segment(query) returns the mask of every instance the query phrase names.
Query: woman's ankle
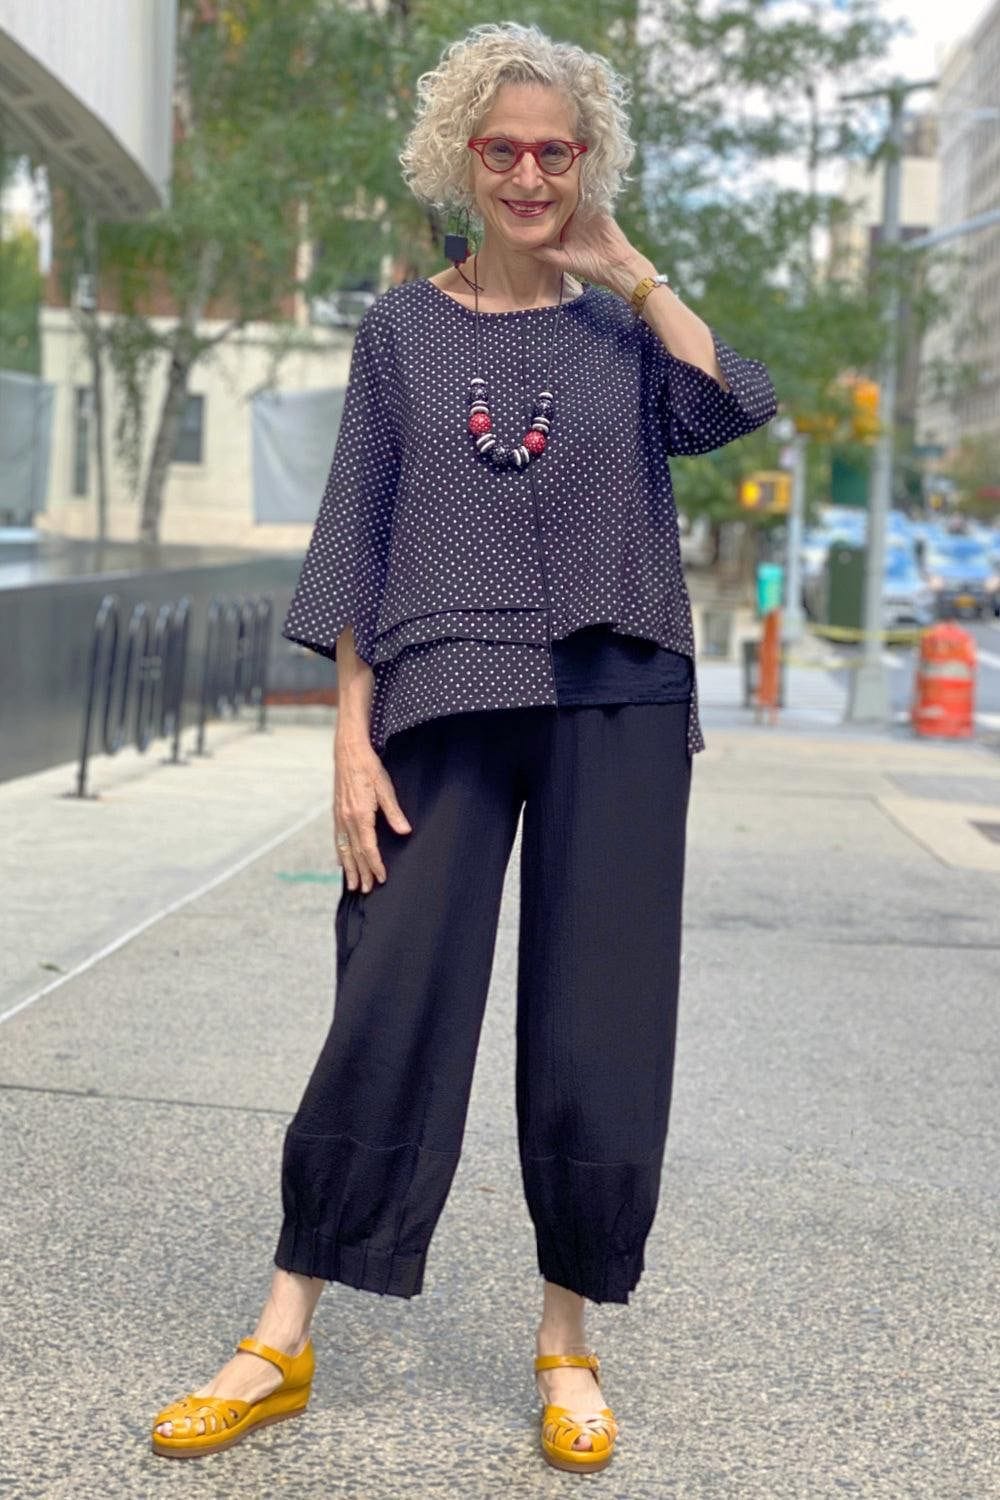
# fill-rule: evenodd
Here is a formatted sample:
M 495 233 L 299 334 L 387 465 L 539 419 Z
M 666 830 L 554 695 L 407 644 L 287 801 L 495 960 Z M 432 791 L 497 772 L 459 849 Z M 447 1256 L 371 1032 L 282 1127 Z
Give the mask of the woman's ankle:
M 310 1338 L 311 1329 L 307 1326 L 304 1331 L 301 1324 L 291 1325 L 285 1322 L 274 1322 L 262 1319 L 253 1335 L 259 1341 L 294 1357 L 301 1353 Z
M 254 1336 L 262 1342 L 294 1356 L 301 1353 L 309 1339 L 316 1307 L 326 1283 L 320 1279 L 308 1278 L 292 1273 L 276 1270 L 273 1277 L 271 1291 L 261 1313 Z
M 590 1352 L 583 1324 L 547 1321 L 543 1319 L 536 1330 L 536 1343 L 539 1352 L 554 1353 L 577 1353 Z

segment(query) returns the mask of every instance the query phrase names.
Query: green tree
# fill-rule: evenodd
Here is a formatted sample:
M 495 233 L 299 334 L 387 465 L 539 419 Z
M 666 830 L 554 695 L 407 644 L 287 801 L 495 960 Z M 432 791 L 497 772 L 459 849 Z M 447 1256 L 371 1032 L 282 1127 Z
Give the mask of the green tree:
M 93 272 L 116 317 L 87 330 L 111 363 L 122 397 L 115 437 L 117 452 L 141 498 L 140 539 L 154 541 L 159 535 L 164 490 L 193 368 L 253 320 L 268 320 L 274 329 L 269 380 L 286 354 L 315 338 L 281 311 L 292 292 L 314 297 L 377 273 L 386 237 L 375 213 L 377 190 L 389 151 L 388 86 L 378 18 L 366 10 L 322 0 L 236 0 L 230 4 L 180 0 L 174 108 L 177 125 L 169 204 L 141 222 L 90 222 L 87 206 L 67 189 L 59 218 L 60 268 L 67 296 L 81 269 Z M 141 471 L 150 371 L 163 362 L 168 370 L 163 402 L 153 417 L 152 456 Z M 305 237 L 325 248 L 313 267 L 303 267 L 300 254 Z M 221 323 L 208 331 L 204 317 L 210 304 Z M 177 312 L 165 321 L 161 312 L 165 299 Z
M 0 238 L 0 368 L 35 375 L 40 374 L 39 315 L 43 279 L 38 268 L 38 242 L 36 236 L 26 228 Z
M 386 255 L 405 278 L 440 269 L 445 218 L 416 201 L 401 180 L 397 157 L 411 120 L 418 75 L 436 64 L 443 47 L 482 19 L 481 7 L 466 0 L 389 0 L 379 9 L 342 0 L 180 0 L 176 102 L 178 127 L 170 205 L 141 224 L 100 224 L 94 258 L 120 312 L 103 336 L 126 402 L 116 440 L 138 487 L 145 395 L 151 365 L 166 360 L 169 377 L 142 486 L 141 536 L 157 537 L 166 479 L 192 367 L 254 318 L 275 324 L 272 372 L 287 352 L 313 339 L 280 312 L 290 292 L 316 298 L 338 288 L 374 284 Z M 815 104 L 822 81 L 853 82 L 884 54 L 894 32 L 871 0 L 851 0 L 803 18 L 782 18 L 766 0 L 678 0 L 651 7 L 601 0 L 572 13 L 552 0 L 538 0 L 520 13 L 552 36 L 604 54 L 632 83 L 631 129 L 639 151 L 616 216 L 634 245 L 666 268 L 687 303 L 746 352 L 766 360 L 787 408 L 823 409 L 833 378 L 845 367 L 870 368 L 878 348 L 880 285 L 858 287 L 846 276 L 817 274 L 812 236 L 843 218 L 844 205 L 817 192 L 745 184 L 772 159 L 803 154 L 812 181 L 824 161 L 870 153 L 874 117 L 860 112 L 826 121 Z M 703 464 L 678 465 L 680 502 L 738 514 L 735 480 L 774 451 L 763 433 L 719 454 L 711 481 Z M 148 315 L 155 291 L 167 291 L 179 315 L 168 324 Z M 205 307 L 223 297 L 227 313 L 221 328 L 204 329 Z M 303 268 L 298 252 L 304 237 L 319 251 Z M 87 243 L 78 207 L 74 244 Z
M 1000 440 L 994 432 L 964 437 L 960 442 L 954 459 L 947 474 L 955 483 L 958 508 L 965 514 L 987 520 L 1000 515 Z

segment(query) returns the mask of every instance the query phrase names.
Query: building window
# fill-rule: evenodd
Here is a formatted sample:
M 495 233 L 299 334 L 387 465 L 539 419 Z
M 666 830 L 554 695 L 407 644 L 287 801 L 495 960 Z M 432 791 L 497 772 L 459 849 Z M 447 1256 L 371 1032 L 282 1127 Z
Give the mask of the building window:
M 174 456 L 175 462 L 201 463 L 203 459 L 203 416 L 204 398 L 202 394 L 188 393 L 185 407 L 182 413 Z
M 72 462 L 73 466 L 72 485 L 72 494 L 77 497 L 86 496 L 88 492 L 88 484 L 92 415 L 92 391 L 90 386 L 75 386 L 74 391 Z

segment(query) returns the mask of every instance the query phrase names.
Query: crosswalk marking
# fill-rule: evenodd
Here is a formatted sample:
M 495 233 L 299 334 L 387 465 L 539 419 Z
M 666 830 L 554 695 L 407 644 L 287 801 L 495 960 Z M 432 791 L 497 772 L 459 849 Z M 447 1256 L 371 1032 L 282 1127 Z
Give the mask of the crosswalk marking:
M 885 650 L 881 655 L 881 660 L 887 668 L 894 669 L 915 666 L 917 658 L 916 653 L 909 653 L 905 656 L 893 653 Z M 976 654 L 977 664 L 987 666 L 992 669 L 1000 669 L 1000 654 L 986 649 L 978 648 Z

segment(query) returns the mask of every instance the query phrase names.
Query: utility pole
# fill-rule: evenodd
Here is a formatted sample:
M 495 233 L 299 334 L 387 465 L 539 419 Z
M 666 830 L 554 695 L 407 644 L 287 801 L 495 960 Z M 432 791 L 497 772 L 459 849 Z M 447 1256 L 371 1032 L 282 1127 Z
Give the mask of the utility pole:
M 881 432 L 876 442 L 868 511 L 862 661 L 858 669 L 852 673 L 845 722 L 887 721 L 891 713 L 885 669 L 882 660 L 882 601 L 886 524 L 891 505 L 895 430 L 899 305 L 898 269 L 893 266 L 884 315 L 884 332 L 879 371 Z M 841 101 L 887 97 L 890 105 L 890 124 L 884 146 L 883 215 L 880 249 L 888 260 L 900 242 L 900 202 L 904 101 L 911 92 L 936 87 L 937 79 L 908 83 L 898 78 L 884 87 L 841 95 Z
M 769 432 L 774 440 L 785 445 L 781 460 L 782 466 L 791 470 L 791 492 L 786 531 L 784 592 L 782 622 L 782 640 L 784 644 L 796 644 L 803 635 L 805 623 L 801 600 L 801 557 L 806 495 L 806 454 L 807 434 L 798 431 L 793 418 L 779 415 L 770 421 Z

